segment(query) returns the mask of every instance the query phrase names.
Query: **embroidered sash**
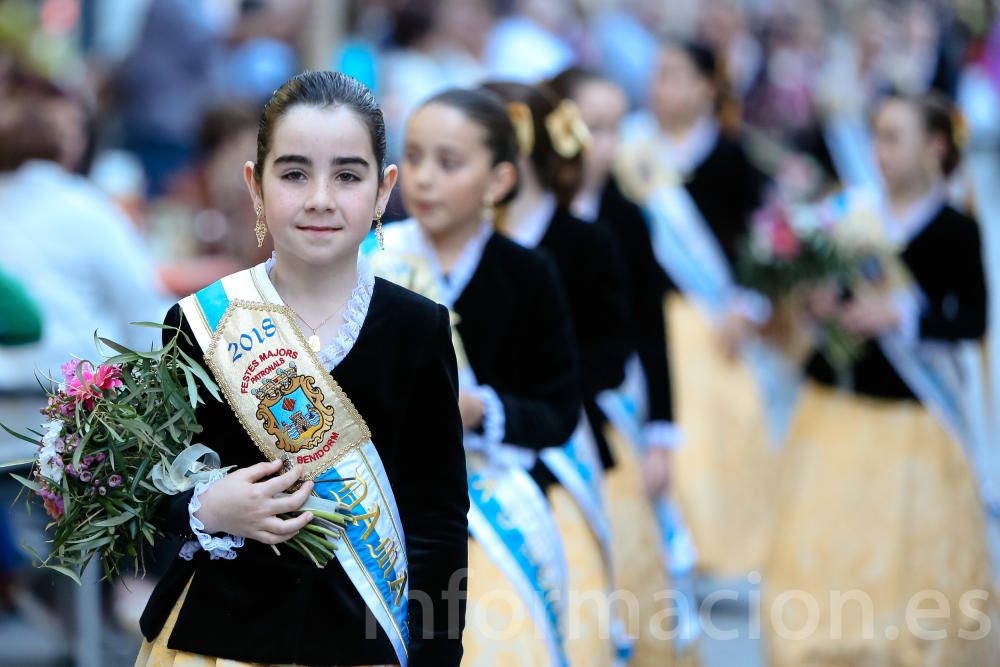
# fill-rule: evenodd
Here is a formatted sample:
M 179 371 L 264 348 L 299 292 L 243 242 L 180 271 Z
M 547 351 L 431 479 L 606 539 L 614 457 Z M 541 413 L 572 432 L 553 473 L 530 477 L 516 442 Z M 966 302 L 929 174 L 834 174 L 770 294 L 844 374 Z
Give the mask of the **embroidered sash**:
M 282 304 L 269 302 L 260 286 L 267 278 L 262 265 L 226 277 L 181 301 L 181 306 L 217 384 L 253 442 L 269 460 L 280 459 L 305 466 L 304 478 L 315 480 L 315 496 L 340 504 L 354 518 L 339 530 L 342 538 L 335 541 L 342 567 L 393 644 L 401 665 L 407 665 L 408 627 L 408 577 L 405 539 L 392 489 L 366 423 L 342 389 L 309 348 L 289 309 Z

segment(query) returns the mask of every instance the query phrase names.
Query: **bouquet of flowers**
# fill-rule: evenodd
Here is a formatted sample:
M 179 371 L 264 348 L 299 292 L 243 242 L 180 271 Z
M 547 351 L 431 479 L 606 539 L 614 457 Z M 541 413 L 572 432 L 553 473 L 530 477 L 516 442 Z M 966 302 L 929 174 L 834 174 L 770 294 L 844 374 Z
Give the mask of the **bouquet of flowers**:
M 62 366 L 62 379 L 50 381 L 47 405 L 40 411 L 48 419 L 40 430 L 25 436 L 2 426 L 9 434 L 38 445 L 29 478 L 12 475 L 40 499 L 51 520 L 52 548 L 47 558 L 33 553 L 42 565 L 79 581 L 79 575 L 95 555 L 99 558 L 105 579 L 118 573 L 121 560 L 129 558 L 140 568 L 144 544 L 154 544 L 157 531 L 151 521 L 157 504 L 164 496 L 186 490 L 218 468 L 218 456 L 208 448 L 191 442 L 201 430 L 194 412 L 203 401 L 198 384 L 215 400 L 221 400 L 217 387 L 204 369 L 178 346 L 179 332 L 158 351 L 138 352 L 101 337 L 96 340 L 116 353 L 99 365 L 75 358 Z M 314 512 L 313 522 L 286 544 L 322 567 L 332 558 L 347 515 L 313 498 L 302 509 Z
M 857 263 L 856 258 L 839 243 L 835 231 L 836 217 L 828 206 L 775 202 L 758 211 L 753 217 L 749 236 L 741 250 L 737 270 L 742 283 L 766 296 L 773 303 L 776 319 L 786 319 L 799 310 L 805 290 L 820 284 L 848 285 L 854 282 Z M 862 341 L 834 321 L 821 324 L 820 351 L 835 369 L 847 369 L 860 354 Z

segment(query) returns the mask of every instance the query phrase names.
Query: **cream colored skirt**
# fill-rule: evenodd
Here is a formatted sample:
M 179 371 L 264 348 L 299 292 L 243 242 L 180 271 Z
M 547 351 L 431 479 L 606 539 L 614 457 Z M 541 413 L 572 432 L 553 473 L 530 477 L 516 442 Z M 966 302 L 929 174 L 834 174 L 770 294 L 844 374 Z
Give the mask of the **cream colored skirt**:
M 606 667 L 614 662 L 615 651 L 610 630 L 610 611 L 607 594 L 610 588 L 604 561 L 599 544 L 578 504 L 562 486 L 551 486 L 547 494 L 564 546 L 568 568 L 568 607 L 566 627 L 564 633 L 566 651 L 571 667 Z
M 718 344 L 718 337 L 710 324 L 692 304 L 679 295 L 672 295 L 668 301 L 669 349 L 676 419 L 686 441 L 676 454 L 674 475 L 676 497 L 697 549 L 699 570 L 710 574 L 735 577 L 760 568 L 769 552 L 775 514 L 773 490 L 777 460 L 768 446 L 761 397 L 754 379 L 743 362 L 726 358 Z
M 930 413 L 915 403 L 872 400 L 811 385 L 806 388 L 782 465 L 781 510 L 773 552 L 765 569 L 763 618 L 771 667 L 987 667 L 1000 664 L 995 598 L 983 516 L 975 482 L 963 452 Z M 992 623 L 992 631 L 976 640 L 985 623 Z
M 613 568 L 616 587 L 621 590 L 629 604 L 615 606 L 621 612 L 628 634 L 635 639 L 630 667 L 671 667 L 674 661 L 670 637 L 675 628 L 664 625 L 664 621 L 675 621 L 668 608 L 669 600 L 664 594 L 670 584 L 661 555 L 661 541 L 653 509 L 646 495 L 638 458 L 634 446 L 610 425 L 604 430 L 616 464 L 606 475 L 606 492 L 613 542 Z
M 489 667 L 496 665 L 515 667 L 546 667 L 550 664 L 548 650 L 542 634 L 534 625 L 517 591 L 476 540 L 469 539 L 469 569 L 466 623 L 463 639 L 464 654 L 462 662 L 463 667 Z

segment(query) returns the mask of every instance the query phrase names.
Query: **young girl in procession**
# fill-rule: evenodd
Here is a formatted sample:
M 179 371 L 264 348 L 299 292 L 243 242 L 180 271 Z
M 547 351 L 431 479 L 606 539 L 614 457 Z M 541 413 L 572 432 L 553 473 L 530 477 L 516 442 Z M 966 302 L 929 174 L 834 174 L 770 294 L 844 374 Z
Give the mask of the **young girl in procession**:
M 611 422 L 603 428 L 616 465 L 606 475 L 606 496 L 614 540 L 613 559 L 615 586 L 630 591 L 640 602 L 640 615 L 630 621 L 629 634 L 637 638 L 629 665 L 663 665 L 670 653 L 670 643 L 650 632 L 653 617 L 667 604 L 658 594 L 667 589 L 667 554 L 656 511 L 665 500 L 669 484 L 671 450 L 679 444 L 679 434 L 673 421 L 664 314 L 669 281 L 654 256 L 646 223 L 640 208 L 624 196 L 612 172 L 618 146 L 620 127 L 629 106 L 624 92 L 615 83 L 580 68 L 570 68 L 553 79 L 548 86 L 562 98 L 574 100 L 592 137 L 584 156 L 584 179 L 570 209 L 582 220 L 604 226 L 614 234 L 625 256 L 636 358 L 630 359 L 623 391 L 605 391 L 601 402 Z
M 811 315 L 817 322 L 835 322 L 864 342 L 858 357 L 848 368 L 835 370 L 818 354 L 807 363 L 809 381 L 791 431 L 783 466 L 781 509 L 774 547 L 765 575 L 764 618 L 769 620 L 767 644 L 772 666 L 869 664 L 874 665 L 971 666 L 998 664 L 993 581 L 971 445 L 973 432 L 962 380 L 941 371 L 958 367 L 963 349 L 985 334 L 987 300 L 978 223 L 948 205 L 945 181 L 960 158 L 949 108 L 933 99 L 890 96 L 878 105 L 873 117 L 875 145 L 885 191 L 882 201 L 848 192 L 831 202 L 838 219 L 835 237 L 841 244 L 863 241 L 873 257 L 866 282 L 849 290 L 832 286 L 815 289 L 808 302 Z
M 145 641 L 136 665 L 240 665 L 245 664 L 458 666 L 460 661 L 469 510 L 455 359 L 447 309 L 373 275 L 358 259 L 358 247 L 377 221 L 396 180 L 396 166 L 385 164 L 385 132 L 381 109 L 364 85 L 336 72 L 306 72 L 281 85 L 264 109 L 259 128 L 257 160 L 245 166 L 245 177 L 258 217 L 258 240 L 270 232 L 276 249 L 273 260 L 227 277 L 178 303 L 166 316 L 166 325 L 180 328 L 182 348 L 205 364 L 226 398 L 199 407 L 200 441 L 215 451 L 231 472 L 162 502 L 159 520 L 164 531 L 190 538 L 159 583 L 141 620 Z M 311 510 L 285 519 L 307 501 L 329 500 L 353 516 L 342 529 L 334 559 L 321 569 L 285 544 L 314 518 Z
M 406 127 L 401 175 L 403 202 L 413 218 L 385 227 L 384 250 L 371 249 L 375 271 L 410 285 L 446 305 L 453 313 L 455 344 L 459 354 L 459 395 L 469 470 L 470 520 L 468 607 L 464 665 L 557 666 L 570 664 L 561 640 L 570 620 L 565 613 L 566 564 L 563 546 L 546 500 L 528 474 L 539 450 L 564 444 L 574 432 L 580 411 L 577 361 L 565 298 L 553 264 L 545 255 L 521 247 L 493 230 L 494 209 L 505 205 L 517 194 L 518 143 L 504 104 L 494 94 L 480 90 L 447 90 L 426 101 L 413 113 Z
M 647 212 L 655 255 L 677 290 L 670 298 L 667 321 L 676 421 L 684 435 L 685 446 L 676 452 L 674 472 L 677 499 L 694 539 L 699 569 L 716 575 L 738 576 L 761 566 L 768 549 L 774 510 L 770 492 L 774 468 L 765 427 L 765 408 L 776 403 L 759 391 L 764 352 L 748 331 L 767 317 L 766 302 L 740 288 L 734 275 L 735 262 L 750 215 L 762 202 L 765 178 L 751 163 L 732 127 L 731 110 L 725 103 L 725 82 L 713 53 L 698 44 L 665 43 L 650 91 L 650 112 L 627 119 L 617 169 L 620 186 Z
M 573 103 L 560 101 L 550 90 L 518 83 L 488 83 L 484 87 L 499 94 L 507 104 L 521 144 L 520 172 L 521 182 L 517 197 L 506 209 L 499 226 L 504 233 L 523 246 L 542 249 L 554 259 L 567 296 L 576 345 L 580 352 L 583 400 L 586 417 L 567 445 L 543 452 L 531 473 L 549 498 L 566 548 L 569 565 L 570 614 L 574 621 L 567 644 L 571 665 L 608 665 L 618 655 L 626 656 L 630 649 L 618 616 L 601 602 L 614 585 L 611 564 L 612 533 L 604 504 L 602 484 L 603 469 L 613 466 L 610 448 L 604 435 L 605 418 L 596 402 L 601 391 L 619 387 L 624 379 L 624 365 L 631 351 L 630 324 L 624 265 L 614 237 L 607 229 L 588 224 L 573 216 L 569 209 L 583 176 L 583 152 L 590 137 Z

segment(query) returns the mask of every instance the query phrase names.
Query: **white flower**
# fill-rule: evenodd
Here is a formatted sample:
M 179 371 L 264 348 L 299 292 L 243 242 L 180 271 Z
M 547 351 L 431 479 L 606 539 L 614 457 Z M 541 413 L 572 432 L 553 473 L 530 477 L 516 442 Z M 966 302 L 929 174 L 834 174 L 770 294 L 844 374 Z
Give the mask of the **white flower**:
M 62 442 L 60 438 L 62 427 L 62 422 L 57 420 L 47 422 L 44 426 L 45 432 L 37 457 L 40 472 L 42 476 L 57 483 L 61 482 L 63 471 L 63 462 L 59 452 L 62 447 Z
M 61 434 L 63 423 L 61 420 L 52 420 L 45 423 L 43 427 L 46 431 L 43 437 L 43 444 L 54 447 Z
M 814 206 L 806 205 L 799 205 L 794 207 L 790 211 L 790 225 L 799 237 L 805 237 L 821 230 L 822 226 L 822 221 L 818 210 Z

